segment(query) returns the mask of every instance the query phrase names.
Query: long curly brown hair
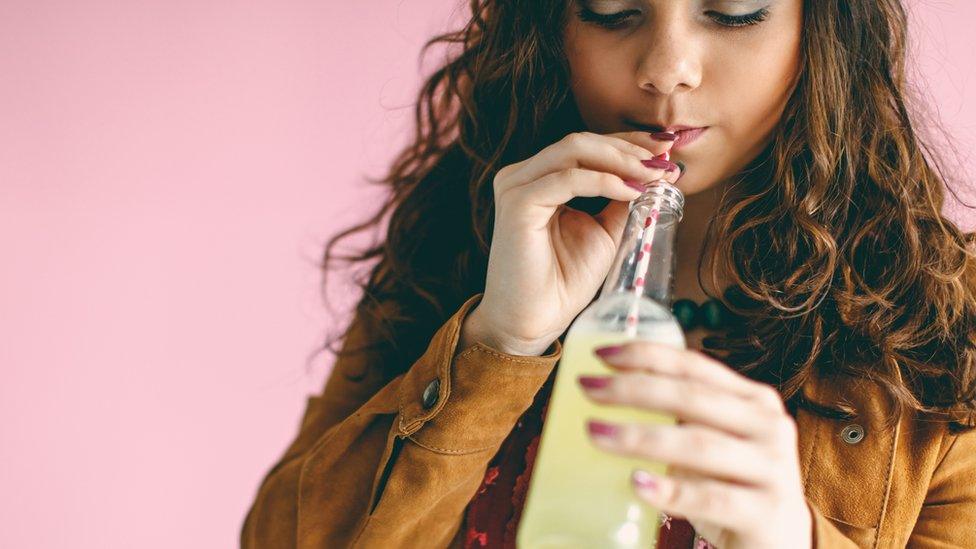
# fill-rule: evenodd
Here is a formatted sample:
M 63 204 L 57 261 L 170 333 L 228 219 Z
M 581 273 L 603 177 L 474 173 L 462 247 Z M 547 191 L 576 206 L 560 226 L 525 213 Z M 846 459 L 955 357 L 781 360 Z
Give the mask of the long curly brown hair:
M 947 178 L 939 160 L 914 127 L 907 100 L 912 92 L 905 77 L 907 19 L 900 0 L 804 1 L 802 75 L 768 148 L 737 175 L 709 227 L 709 244 L 698 259 L 700 280 L 704 264 L 715 288 L 720 267 L 734 274 L 734 291 L 717 296 L 744 319 L 741 329 L 704 340 L 707 349 L 721 349 L 724 361 L 749 377 L 775 385 L 789 405 L 804 401 L 800 387 L 812 375 L 846 374 L 878 381 L 898 409 L 943 416 L 956 429 L 976 426 L 976 236 L 964 232 L 941 214 Z M 376 358 L 369 363 L 389 379 L 405 372 L 425 350 L 433 334 L 466 299 L 483 291 L 493 219 L 492 177 L 500 167 L 529 157 L 566 134 L 585 129 L 571 95 L 561 36 L 566 0 L 470 0 L 471 18 L 461 30 L 434 36 L 420 53 L 439 43 L 449 49 L 448 61 L 425 80 L 415 110 L 415 136 L 384 178 L 369 181 L 391 187 L 388 199 L 371 218 L 337 234 L 325 245 L 323 286 L 337 261 L 364 268 L 354 277 L 364 293 L 355 311 L 371 339 L 366 346 L 334 348 L 344 331 L 330 336 L 323 347 L 337 354 L 371 351 Z M 334 249 L 341 239 L 371 229 L 381 230 L 385 222 L 386 234 L 376 244 L 340 257 Z M 812 408 L 849 417 L 854 411 L 840 402 Z

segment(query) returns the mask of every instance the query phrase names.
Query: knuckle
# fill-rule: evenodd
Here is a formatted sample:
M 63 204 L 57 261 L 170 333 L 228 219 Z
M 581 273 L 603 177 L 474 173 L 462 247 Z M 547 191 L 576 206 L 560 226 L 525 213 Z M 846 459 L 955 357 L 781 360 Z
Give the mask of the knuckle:
M 643 426 L 631 424 L 624 428 L 620 440 L 620 444 L 625 451 L 634 455 L 640 454 L 646 445 L 646 430 Z
M 784 405 L 780 393 L 771 385 L 760 383 L 757 395 L 757 401 L 763 406 L 769 409 L 779 410 L 783 408 Z
M 638 397 L 642 395 L 647 389 L 644 382 L 637 374 L 629 372 L 618 374 L 617 382 L 613 384 L 613 391 L 616 397 L 625 402 L 632 403 Z
M 625 380 L 621 385 L 621 390 L 625 392 L 624 396 L 629 402 L 633 403 L 656 402 L 660 400 L 662 392 L 659 383 L 656 383 L 650 374 L 640 371 L 622 374 Z
M 611 144 L 607 143 L 601 143 L 600 148 L 601 152 L 608 157 L 616 161 L 634 161 L 630 154 Z
M 665 494 L 663 498 L 665 503 L 675 508 L 682 509 L 686 509 L 695 508 L 695 500 L 694 491 L 690 486 L 688 482 L 682 479 L 673 479 L 671 490 Z
M 653 153 L 647 149 L 638 145 L 628 142 L 627 143 L 627 148 L 630 154 L 638 158 L 645 158 L 649 156 L 653 156 Z
M 649 152 L 645 148 L 629 139 L 622 136 L 613 136 L 611 139 L 623 153 L 640 156 Z
M 700 391 L 694 389 L 691 385 L 686 382 L 680 382 L 675 384 L 681 389 L 681 394 L 682 408 L 691 411 L 700 411 L 705 409 L 712 404 L 706 400 L 705 395 Z
M 714 490 L 702 490 L 698 498 L 698 502 L 707 515 L 712 516 L 725 516 L 732 512 L 735 508 L 731 494 L 728 490 L 716 489 Z
M 503 167 L 497 171 L 493 180 L 493 185 L 497 188 L 502 181 L 508 177 L 515 169 L 513 164 L 510 164 Z
M 639 438 L 638 442 L 641 448 L 646 451 L 648 450 L 657 448 L 662 445 L 666 438 L 659 429 L 651 425 L 642 425 L 639 430 L 638 436 Z
M 568 134 L 561 140 L 566 146 L 574 148 L 581 146 L 587 139 L 587 134 L 590 132 L 573 132 Z
M 604 172 L 600 172 L 598 179 L 599 183 L 608 186 L 618 184 L 623 180 L 621 178 L 613 174 Z
M 691 429 L 686 432 L 686 440 L 688 447 L 698 454 L 702 454 L 709 450 L 711 445 L 711 440 L 703 431 L 695 429 Z
M 650 399 L 651 394 L 654 390 L 653 385 L 647 383 L 643 376 L 630 372 L 619 374 L 620 381 L 617 385 L 618 395 L 620 399 L 632 404 L 642 403 Z
M 586 178 L 588 174 L 588 171 L 582 168 L 578 167 L 572 167 L 561 170 L 558 174 L 558 177 L 562 179 L 573 180 L 580 180 Z
M 657 351 L 656 363 L 676 378 L 682 380 L 687 380 L 693 378 L 693 369 L 696 364 L 693 359 L 694 355 L 690 355 L 676 352 L 672 349 L 668 349 L 663 351 Z

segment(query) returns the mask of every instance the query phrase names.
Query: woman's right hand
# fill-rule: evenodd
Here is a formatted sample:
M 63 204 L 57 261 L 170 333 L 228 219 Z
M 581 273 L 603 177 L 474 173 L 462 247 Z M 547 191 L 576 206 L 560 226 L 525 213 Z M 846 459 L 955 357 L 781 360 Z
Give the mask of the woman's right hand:
M 462 347 L 478 341 L 510 355 L 540 356 L 568 327 L 575 318 L 594 298 L 609 271 L 627 219 L 629 203 L 641 195 L 644 183 L 663 178 L 674 183 L 680 174 L 676 166 L 662 159 L 651 160 L 671 148 L 673 140 L 659 140 L 644 132 L 628 132 L 602 135 L 588 132 L 570 134 L 526 160 L 503 167 L 494 178 L 495 219 L 484 294 L 478 306 L 469 313 L 462 328 Z M 595 217 L 564 205 L 575 197 L 596 197 L 611 198 L 609 205 Z

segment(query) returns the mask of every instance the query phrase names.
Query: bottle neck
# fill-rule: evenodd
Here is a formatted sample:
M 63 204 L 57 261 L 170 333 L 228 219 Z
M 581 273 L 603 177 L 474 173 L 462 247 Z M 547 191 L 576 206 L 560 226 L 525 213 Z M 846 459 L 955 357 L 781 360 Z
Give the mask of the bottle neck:
M 672 298 L 673 276 L 676 259 L 675 246 L 677 227 L 682 218 L 684 201 L 682 192 L 664 179 L 650 184 L 645 192 L 633 202 L 614 262 L 601 291 L 600 298 L 608 297 L 612 294 L 640 294 L 670 308 Z

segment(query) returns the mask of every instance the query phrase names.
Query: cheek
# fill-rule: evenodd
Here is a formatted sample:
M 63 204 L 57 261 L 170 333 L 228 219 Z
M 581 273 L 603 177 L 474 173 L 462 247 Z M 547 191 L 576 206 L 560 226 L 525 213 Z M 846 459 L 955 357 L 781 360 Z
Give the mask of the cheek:
M 737 98 L 737 109 L 740 115 L 739 119 L 751 121 L 753 127 L 765 127 L 770 128 L 776 124 L 791 92 L 792 84 L 799 68 L 799 61 L 792 49 L 776 49 L 758 50 L 750 57 L 749 64 L 734 75 L 735 81 L 728 84 L 738 92 L 732 95 Z
M 626 73 L 618 58 L 589 43 L 584 51 L 567 49 L 567 58 L 570 70 L 570 87 L 580 113 L 589 128 L 594 131 L 609 130 L 620 106 L 633 102 L 626 92 Z
M 707 96 L 706 106 L 717 116 L 713 119 L 718 131 L 710 146 L 688 156 L 689 176 L 678 181 L 678 185 L 686 195 L 692 195 L 710 188 L 743 169 L 764 150 L 779 122 L 791 94 L 799 66 L 799 40 L 786 39 L 781 36 L 752 41 L 739 47 L 725 47 L 711 50 L 722 53 L 711 58 L 702 87 L 703 96 Z M 675 157 L 682 159 L 680 151 Z
M 721 111 L 726 113 L 723 131 L 728 145 L 726 160 L 727 164 L 722 171 L 730 175 L 741 169 L 762 152 L 780 121 L 784 110 L 792 93 L 800 62 L 799 49 L 799 40 L 791 38 L 784 42 L 781 35 L 779 40 L 771 40 L 764 43 L 757 42 L 755 47 L 735 51 L 720 61 L 722 69 L 714 74 L 720 75 L 716 83 L 721 91 L 712 97 L 721 97 Z

